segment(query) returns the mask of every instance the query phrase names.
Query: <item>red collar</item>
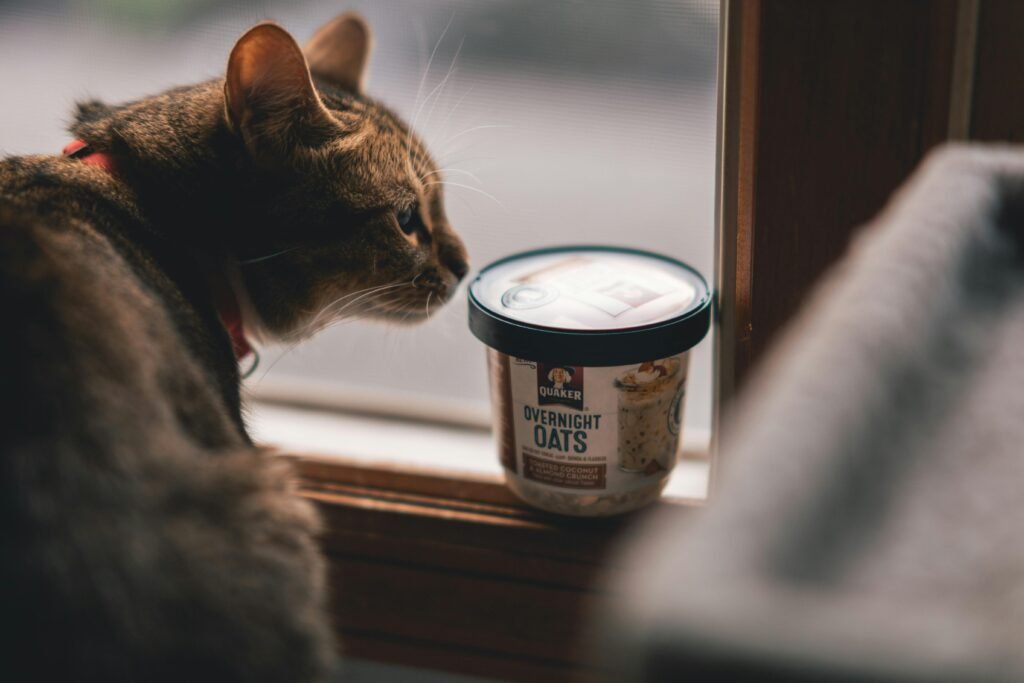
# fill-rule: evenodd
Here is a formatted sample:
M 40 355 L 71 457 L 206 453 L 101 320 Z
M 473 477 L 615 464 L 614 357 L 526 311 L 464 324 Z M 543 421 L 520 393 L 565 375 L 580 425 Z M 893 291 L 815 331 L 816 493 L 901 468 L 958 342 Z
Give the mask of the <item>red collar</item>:
M 221 278 L 213 286 L 219 317 L 230 335 L 235 356 L 239 361 L 251 354 L 253 350 L 245 335 L 240 307 L 232 287 Z M 62 151 L 63 155 L 80 160 L 84 163 L 99 167 L 111 175 L 117 176 L 117 165 L 113 157 L 107 153 L 90 149 L 88 143 L 78 138 L 66 145 Z
M 62 151 L 63 155 L 80 160 L 84 163 L 96 166 L 102 169 L 112 175 L 117 175 L 116 169 L 116 165 L 112 156 L 107 153 L 91 150 L 86 142 L 79 139 L 71 142 L 64 147 Z
M 219 280 L 213 285 L 215 300 L 219 315 L 231 338 L 233 349 L 236 359 L 241 360 L 250 355 L 253 350 L 245 335 L 241 309 L 233 288 L 222 278 L 215 278 Z

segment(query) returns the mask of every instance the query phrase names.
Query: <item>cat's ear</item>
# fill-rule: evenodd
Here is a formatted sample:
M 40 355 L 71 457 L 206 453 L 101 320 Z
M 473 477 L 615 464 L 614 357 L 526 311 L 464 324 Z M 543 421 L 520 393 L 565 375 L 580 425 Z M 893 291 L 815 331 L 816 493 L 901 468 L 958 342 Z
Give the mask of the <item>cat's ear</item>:
M 352 92 L 363 92 L 367 67 L 372 47 L 372 36 L 368 23 L 356 13 L 344 13 L 320 28 L 305 46 L 304 51 L 310 65 L 311 70 L 315 75 Z
M 272 23 L 261 23 L 248 31 L 237 41 L 229 58 L 224 90 L 226 115 L 231 126 L 243 139 L 251 155 L 263 164 L 279 164 L 298 142 L 312 145 L 329 134 L 335 124 L 316 92 L 303 53 L 293 38 L 283 28 Z

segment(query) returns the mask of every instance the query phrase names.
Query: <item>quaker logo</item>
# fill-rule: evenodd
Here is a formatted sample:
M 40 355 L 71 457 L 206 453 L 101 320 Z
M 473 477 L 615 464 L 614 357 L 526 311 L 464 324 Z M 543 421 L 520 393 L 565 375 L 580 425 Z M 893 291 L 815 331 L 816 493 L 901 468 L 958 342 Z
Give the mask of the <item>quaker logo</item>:
M 572 366 L 538 363 L 537 370 L 538 405 L 559 404 L 582 410 L 584 403 L 584 368 L 579 366 Z

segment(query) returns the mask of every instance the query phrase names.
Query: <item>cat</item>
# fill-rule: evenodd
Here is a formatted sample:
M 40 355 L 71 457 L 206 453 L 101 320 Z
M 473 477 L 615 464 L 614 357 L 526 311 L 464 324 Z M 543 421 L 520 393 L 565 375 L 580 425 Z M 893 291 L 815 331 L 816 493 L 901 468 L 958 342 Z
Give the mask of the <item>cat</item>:
M 231 52 L 224 77 L 119 106 L 93 101 L 79 104 L 66 155 L 14 157 L 0 161 L 0 295 L 5 323 L 0 338 L 0 585 L 3 592 L 0 681 L 323 681 L 330 677 L 337 654 L 325 610 L 324 564 L 316 546 L 317 518 L 297 495 L 285 462 L 261 453 L 245 432 L 237 361 L 254 341 L 300 341 L 341 317 L 355 314 L 390 320 L 421 319 L 451 297 L 468 268 L 465 246 L 446 220 L 439 169 L 420 139 L 398 116 L 363 93 L 372 33 L 363 18 L 346 13 L 321 28 L 303 49 L 277 24 L 261 23 L 242 35 Z

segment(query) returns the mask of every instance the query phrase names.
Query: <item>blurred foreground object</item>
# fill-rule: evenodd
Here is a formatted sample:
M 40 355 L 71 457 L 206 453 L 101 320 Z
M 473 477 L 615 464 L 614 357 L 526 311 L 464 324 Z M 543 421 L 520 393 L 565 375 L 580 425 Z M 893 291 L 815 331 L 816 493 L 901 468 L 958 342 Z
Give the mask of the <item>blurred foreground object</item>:
M 663 513 L 649 522 L 625 556 L 630 569 L 600 646 L 616 670 L 614 680 L 931 681 L 1004 681 L 1024 679 L 1024 315 L 1024 148 L 955 146 L 934 152 L 859 239 L 781 340 L 741 398 L 727 426 L 713 501 L 700 514 Z

